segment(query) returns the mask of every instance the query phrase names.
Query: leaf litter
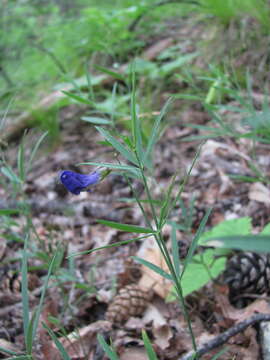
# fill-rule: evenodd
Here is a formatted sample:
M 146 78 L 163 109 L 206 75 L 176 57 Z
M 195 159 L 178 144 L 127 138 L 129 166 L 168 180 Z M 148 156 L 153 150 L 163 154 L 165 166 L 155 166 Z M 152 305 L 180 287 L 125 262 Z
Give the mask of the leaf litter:
M 83 193 L 77 197 L 72 197 L 57 182 L 58 172 L 65 167 L 77 171 L 78 167 L 73 164 L 83 161 L 112 161 L 113 155 L 100 143 L 101 137 L 87 124 L 75 120 L 66 122 L 64 117 L 61 121 L 63 139 L 52 152 L 41 156 L 33 167 L 25 189 L 37 232 L 37 237 L 31 247 L 35 255 L 29 259 L 30 275 L 42 278 L 46 273 L 46 258 L 39 255 L 41 250 L 47 255 L 52 254 L 58 242 L 64 249 L 59 275 L 53 278 L 42 313 L 42 319 L 57 335 L 59 340 L 66 349 L 71 359 L 107 359 L 96 339 L 97 332 L 112 340 L 121 360 L 147 359 L 141 338 L 141 328 L 146 329 L 159 359 L 170 360 L 178 359 L 191 349 L 191 343 L 181 311 L 175 303 L 165 303 L 172 285 L 154 272 L 132 260 L 131 256 L 140 256 L 167 271 L 159 252 L 150 239 L 73 258 L 65 257 L 71 254 L 130 239 L 130 235 L 98 224 L 96 220 L 100 218 L 123 223 L 146 226 L 134 202 L 120 202 L 119 198 L 132 198 L 128 184 L 122 176 L 113 174 L 92 193 Z M 253 145 L 245 139 L 238 140 L 218 138 L 208 141 L 203 145 L 200 158 L 183 193 L 183 200 L 186 205 L 195 193 L 194 211 L 189 236 L 182 230 L 177 230 L 177 237 L 189 243 L 208 207 L 212 205 L 213 211 L 208 224 L 209 228 L 224 220 L 248 216 L 252 218 L 254 228 L 259 231 L 269 222 L 269 190 L 262 183 L 244 183 L 233 181 L 229 175 L 253 176 L 249 163 Z M 236 309 L 229 303 L 227 285 L 215 286 L 213 281 L 186 298 L 195 334 L 199 344 L 206 343 L 232 326 L 258 312 L 270 313 L 269 304 L 264 300 L 258 299 L 244 309 Z M 4 230 L 1 239 L 1 277 L 0 302 L 2 308 L 0 314 L 0 345 L 15 351 L 22 351 L 23 331 L 21 310 L 20 279 L 16 279 L 20 264 L 15 254 L 22 249 L 19 240 L 23 225 L 15 216 L 16 224 Z M 191 106 L 190 111 L 178 114 L 181 121 L 166 128 L 156 150 L 155 159 L 156 173 L 158 181 L 153 190 L 158 198 L 169 185 L 171 175 L 178 169 L 183 175 L 190 166 L 199 141 L 182 142 L 183 138 L 201 132 L 182 126 L 194 115 L 203 125 L 209 117 L 203 111 Z M 152 296 L 141 313 L 131 316 L 120 325 L 105 321 L 107 311 L 121 289 L 133 284 L 147 291 L 152 291 Z M 219 359 L 259 359 L 259 346 L 255 329 L 250 327 L 230 339 L 226 345 L 227 350 Z M 59 358 L 54 345 L 40 324 L 39 333 L 40 346 L 34 351 L 37 359 Z M 258 161 L 265 173 L 269 173 L 268 149 L 262 145 L 258 149 Z M 29 290 L 31 308 L 38 303 L 41 285 L 37 283 Z M 10 199 L 1 190 L 1 208 L 16 207 L 19 199 Z M 177 205 L 173 210 L 170 220 L 181 223 L 182 209 Z M 223 347 L 208 352 L 203 358 L 208 360 Z M 10 149 L 8 158 L 15 163 L 15 149 Z M 15 258 L 14 264 L 11 268 L 11 280 L 7 281 L 11 260 Z M 142 193 L 141 183 L 134 179 L 134 186 Z M 89 171 L 89 167 L 83 166 L 80 171 Z M 68 119 L 68 108 L 64 113 Z

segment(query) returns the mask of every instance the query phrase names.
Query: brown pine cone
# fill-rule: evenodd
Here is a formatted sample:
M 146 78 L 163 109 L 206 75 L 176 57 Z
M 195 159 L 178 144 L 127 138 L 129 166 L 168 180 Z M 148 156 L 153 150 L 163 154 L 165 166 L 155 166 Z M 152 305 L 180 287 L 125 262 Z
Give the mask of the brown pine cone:
M 121 289 L 112 302 L 109 306 L 106 315 L 106 320 L 116 324 L 120 324 L 124 322 L 129 319 L 129 317 L 141 315 L 150 299 L 150 292 L 147 293 L 141 289 L 138 285 L 134 284 L 130 284 L 132 285 L 128 285 Z

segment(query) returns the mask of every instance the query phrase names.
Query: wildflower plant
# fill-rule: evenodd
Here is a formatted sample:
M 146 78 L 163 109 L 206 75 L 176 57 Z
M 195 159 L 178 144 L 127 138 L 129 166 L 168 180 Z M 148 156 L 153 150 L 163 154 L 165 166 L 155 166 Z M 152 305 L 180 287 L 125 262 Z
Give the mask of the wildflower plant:
M 131 135 L 125 136 L 115 137 L 116 131 L 107 129 L 100 126 L 96 126 L 96 130 L 100 133 L 117 154 L 118 163 L 113 164 L 107 163 L 85 162 L 81 164 L 88 165 L 95 165 L 112 170 L 121 170 L 127 181 L 135 198 L 136 202 L 142 213 L 145 223 L 144 227 L 103 220 L 98 220 L 100 223 L 116 229 L 132 233 L 142 234 L 142 235 L 125 241 L 119 242 L 98 248 L 71 255 L 72 256 L 90 253 L 97 250 L 116 246 L 143 239 L 149 237 L 154 237 L 160 251 L 165 261 L 169 271 L 167 272 L 161 268 L 139 257 L 134 257 L 138 262 L 148 267 L 163 277 L 170 280 L 175 288 L 177 300 L 179 301 L 184 315 L 187 322 L 192 341 L 194 353 L 196 354 L 196 343 L 192 328 L 190 319 L 187 311 L 185 305 L 181 281 L 188 264 L 191 260 L 197 245 L 198 240 L 203 230 L 209 215 L 211 211 L 208 211 L 203 219 L 193 240 L 186 258 L 183 264 L 180 265 L 178 244 L 175 236 L 172 236 L 172 255 L 163 237 L 162 230 L 168 219 L 171 211 L 176 205 L 192 170 L 199 154 L 199 149 L 187 174 L 181 179 L 175 174 L 166 190 L 161 206 L 157 206 L 151 187 L 153 170 L 153 165 L 154 147 L 160 135 L 160 130 L 161 122 L 173 99 L 167 101 L 154 122 L 148 139 L 143 141 L 142 123 L 140 118 L 137 113 L 137 108 L 135 90 L 135 74 L 132 70 L 131 75 Z M 136 177 L 143 183 L 147 199 L 141 200 L 132 184 L 130 177 Z M 91 182 L 94 173 L 87 175 L 80 175 L 82 179 L 86 179 L 85 185 Z M 150 209 L 150 211 L 146 211 L 145 202 Z M 173 195 L 174 190 L 177 186 L 176 196 Z M 64 171 L 61 178 L 63 183 L 63 174 L 68 175 Z M 63 184 L 68 188 L 69 184 Z M 75 189 L 71 186 L 71 191 Z

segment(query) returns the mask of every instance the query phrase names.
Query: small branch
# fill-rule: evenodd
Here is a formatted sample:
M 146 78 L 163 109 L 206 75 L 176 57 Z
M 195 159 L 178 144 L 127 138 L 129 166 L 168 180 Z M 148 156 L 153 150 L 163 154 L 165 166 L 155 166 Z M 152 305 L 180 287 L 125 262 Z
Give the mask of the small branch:
M 201 356 L 205 354 L 211 350 L 224 344 L 228 341 L 228 339 L 243 331 L 249 326 L 262 321 L 270 321 L 270 314 L 268 314 L 258 313 L 247 319 L 233 326 L 223 333 L 217 336 L 213 339 L 199 347 L 197 351 L 197 357 L 194 358 L 198 360 Z M 189 353 L 178 359 L 181 360 L 191 360 L 194 354 L 193 352 L 189 352 Z

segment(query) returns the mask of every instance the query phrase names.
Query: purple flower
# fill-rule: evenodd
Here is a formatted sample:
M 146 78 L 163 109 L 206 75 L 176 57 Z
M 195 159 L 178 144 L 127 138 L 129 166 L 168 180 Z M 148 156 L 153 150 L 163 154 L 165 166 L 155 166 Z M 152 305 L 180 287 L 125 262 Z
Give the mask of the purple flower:
M 67 170 L 65 170 L 60 173 L 59 179 L 68 191 L 72 193 L 72 194 L 79 195 L 81 191 L 88 191 L 90 190 L 86 189 L 89 185 L 93 185 L 98 183 L 99 182 L 101 178 L 101 174 L 97 171 L 95 171 L 89 174 L 82 174 Z

